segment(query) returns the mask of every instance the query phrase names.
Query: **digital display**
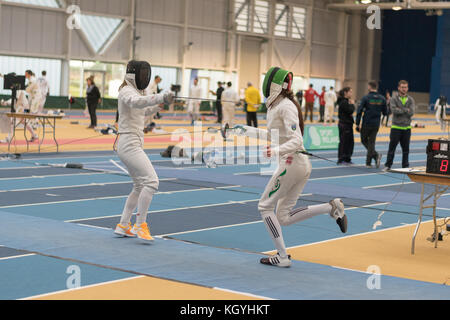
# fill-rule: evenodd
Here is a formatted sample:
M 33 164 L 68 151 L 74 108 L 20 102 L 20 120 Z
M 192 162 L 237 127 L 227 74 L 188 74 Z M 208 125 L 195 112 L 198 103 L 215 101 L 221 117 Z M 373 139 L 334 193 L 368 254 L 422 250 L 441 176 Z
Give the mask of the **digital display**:
M 450 175 L 449 166 L 450 168 L 450 141 L 444 140 L 429 140 L 427 151 L 427 173 L 437 174 L 444 175 Z
M 440 172 L 445 173 L 449 172 L 448 171 L 449 164 L 449 160 L 443 160 L 441 161 Z

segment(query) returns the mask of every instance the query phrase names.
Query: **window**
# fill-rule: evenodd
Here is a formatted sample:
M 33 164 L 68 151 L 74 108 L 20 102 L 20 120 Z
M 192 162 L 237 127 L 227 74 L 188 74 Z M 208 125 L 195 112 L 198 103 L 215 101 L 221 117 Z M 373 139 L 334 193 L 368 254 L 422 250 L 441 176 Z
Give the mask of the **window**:
M 11 2 L 24 4 L 31 5 L 41 6 L 55 8 L 59 8 L 61 7 L 59 3 L 59 1 L 53 0 L 5 0 L 5 2 Z
M 269 2 L 265 1 L 256 0 L 255 2 L 254 11 L 253 32 L 263 34 L 267 34 L 268 29 L 269 11 Z
M 288 35 L 288 23 L 289 7 L 286 5 L 281 4 L 277 4 L 276 6 L 275 17 L 275 27 L 274 34 L 277 36 L 287 37 Z
M 305 8 L 295 7 L 293 7 L 293 15 L 292 20 L 291 33 L 293 38 L 301 39 L 305 39 L 305 30 L 306 12 Z
M 292 6 L 281 4 L 276 4 L 274 35 L 282 37 L 291 37 L 297 39 L 305 39 L 305 31 L 306 13 L 306 9 L 301 7 Z
M 42 77 L 41 76 L 42 71 L 47 71 L 47 78 L 50 88 L 50 93 L 52 96 L 56 96 L 60 95 L 61 71 L 61 61 L 54 59 L 47 59 L 24 57 L 4 56 L 0 56 L 0 74 L 16 73 L 18 75 L 24 75 L 26 70 L 31 70 L 36 74 L 36 78 Z M 3 90 L 3 79 L 0 77 L 0 94 L 11 95 L 11 90 Z
M 90 44 L 96 53 L 99 53 L 104 46 L 123 22 L 123 20 L 115 18 L 97 16 L 80 14 L 80 21 L 81 29 L 85 35 Z
M 101 93 L 102 96 L 106 98 L 118 98 L 118 90 L 124 79 L 126 71 L 126 66 L 122 64 L 117 64 L 85 61 L 73 60 L 70 63 L 70 80 L 69 95 L 75 97 L 84 97 L 86 94 L 86 79 L 93 74 L 94 80 Z
M 235 0 L 235 21 L 237 25 L 237 31 L 242 31 L 246 32 L 250 31 L 249 22 L 249 14 L 250 0 Z

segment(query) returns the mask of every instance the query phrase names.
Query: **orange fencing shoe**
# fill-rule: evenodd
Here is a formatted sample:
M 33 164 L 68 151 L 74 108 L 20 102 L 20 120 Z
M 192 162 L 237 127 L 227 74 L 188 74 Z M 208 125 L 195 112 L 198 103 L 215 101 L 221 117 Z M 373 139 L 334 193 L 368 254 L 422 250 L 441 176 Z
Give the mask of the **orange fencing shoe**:
M 128 226 L 124 226 L 120 224 L 117 225 L 115 231 L 113 232 L 117 235 L 124 237 L 136 237 L 136 234 L 132 233 L 132 229 L 131 222 Z
M 154 240 L 154 239 L 151 235 L 147 223 L 144 223 L 139 226 L 135 224 L 132 230 L 130 231 L 134 234 L 140 239 L 144 240 L 145 241 L 153 242 Z

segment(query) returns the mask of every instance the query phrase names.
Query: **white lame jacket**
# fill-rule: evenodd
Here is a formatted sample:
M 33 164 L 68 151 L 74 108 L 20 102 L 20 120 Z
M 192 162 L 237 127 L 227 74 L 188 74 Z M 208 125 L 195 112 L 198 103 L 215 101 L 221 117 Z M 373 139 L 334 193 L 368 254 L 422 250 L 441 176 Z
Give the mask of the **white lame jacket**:
M 272 148 L 272 152 L 282 158 L 282 157 L 294 154 L 299 151 L 303 151 L 305 150 L 303 142 L 303 138 L 299 122 L 298 111 L 294 103 L 287 98 L 286 98 L 269 108 L 267 114 L 267 128 L 270 136 L 274 139 L 274 129 L 278 134 L 278 145 L 274 145 Z M 276 140 L 271 142 L 277 142 Z
M 143 91 L 138 90 L 130 83 L 120 90 L 118 99 L 119 119 L 119 134 L 132 133 L 139 135 L 137 136 L 144 137 L 145 118 L 146 114 L 159 111 L 160 109 L 159 105 L 165 102 L 162 94 L 150 95 L 144 95 Z

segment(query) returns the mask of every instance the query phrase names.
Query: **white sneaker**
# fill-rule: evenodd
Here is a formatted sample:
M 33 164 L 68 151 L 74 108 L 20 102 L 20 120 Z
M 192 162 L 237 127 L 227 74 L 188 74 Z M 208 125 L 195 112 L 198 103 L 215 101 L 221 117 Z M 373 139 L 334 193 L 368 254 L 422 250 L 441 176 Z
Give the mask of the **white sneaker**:
M 266 258 L 262 258 L 260 261 L 261 264 L 279 267 L 284 268 L 288 268 L 290 267 L 292 263 L 291 261 L 291 257 L 289 254 L 288 256 L 283 258 L 278 254 L 277 255 L 268 257 Z
M 329 202 L 332 207 L 330 214 L 331 217 L 336 220 L 336 222 L 340 228 L 342 233 L 346 233 L 347 231 L 347 224 L 348 222 L 347 217 L 345 213 L 345 209 L 343 201 L 340 199 L 335 199 Z

